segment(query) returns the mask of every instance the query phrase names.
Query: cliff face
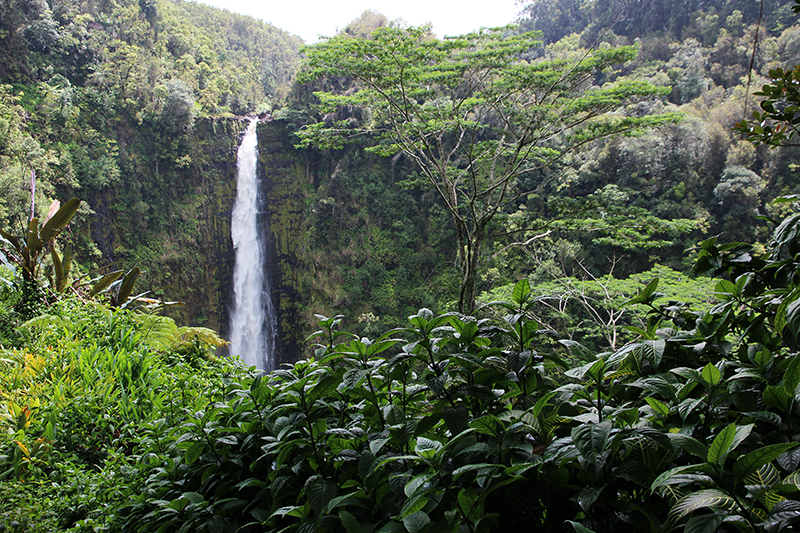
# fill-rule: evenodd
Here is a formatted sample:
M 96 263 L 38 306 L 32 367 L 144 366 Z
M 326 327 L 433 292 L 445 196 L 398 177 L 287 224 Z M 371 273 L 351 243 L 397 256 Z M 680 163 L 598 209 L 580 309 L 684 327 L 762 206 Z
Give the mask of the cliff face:
M 295 149 L 292 122 L 273 120 L 258 123 L 261 218 L 266 231 L 268 255 L 265 266 L 278 319 L 277 357 L 280 362 L 294 361 L 311 353 L 305 338 L 316 329 L 316 312 L 327 316 L 346 315 L 344 327 L 362 336 L 403 324 L 397 317 L 407 316 L 421 307 L 433 307 L 452 279 L 450 271 L 443 267 L 451 253 L 452 233 L 433 193 L 424 188 L 397 185 L 414 173 L 412 165 L 401 158 L 383 158 L 366 153 L 361 146 L 351 146 L 337 152 Z M 125 178 L 119 185 L 94 194 L 89 203 L 94 212 L 89 221 L 89 232 L 105 263 L 126 270 L 138 265 L 142 271 L 135 291 L 146 291 L 167 301 L 180 301 L 186 304 L 166 311 L 182 325 L 206 326 L 228 336 L 234 259 L 231 236 L 231 213 L 236 194 L 237 150 L 248 122 L 245 118 L 198 119 L 191 130 L 174 139 L 150 138 L 146 131 L 129 130 L 120 137 L 120 158 Z
M 338 151 L 302 150 L 295 148 L 294 125 L 287 121 L 273 120 L 258 125 L 259 162 L 264 210 L 269 222 L 269 256 L 267 268 L 274 305 L 278 313 L 278 332 L 277 355 L 281 362 L 292 361 L 310 354 L 310 344 L 303 340 L 316 329 L 317 313 L 327 316 L 344 315 L 346 329 L 362 336 L 405 324 L 402 318 L 414 313 L 421 307 L 436 307 L 437 300 L 451 288 L 453 277 L 447 261 L 452 255 L 453 232 L 447 216 L 438 204 L 438 197 L 429 188 L 402 183 L 416 172 L 416 165 L 399 157 L 385 158 L 366 153 L 363 146 L 355 144 Z
M 126 269 L 138 266 L 143 270 L 136 287 L 140 293 L 146 290 L 167 301 L 181 301 L 186 305 L 170 308 L 167 313 L 181 323 L 208 327 L 226 334 L 234 259 L 230 231 L 231 212 L 236 191 L 236 153 L 245 123 L 239 118 L 225 119 L 197 119 L 190 133 L 180 139 L 180 165 L 158 154 L 159 147 L 144 133 L 125 138 L 127 149 L 121 155 L 122 164 L 126 167 L 126 178 L 120 186 L 101 191 L 88 200 L 94 213 L 89 220 L 89 233 L 103 255 L 104 264 Z
M 307 329 L 303 326 L 302 311 L 307 300 L 301 288 L 303 278 L 307 271 L 307 265 L 303 258 L 304 251 L 308 249 L 309 235 L 306 216 L 308 199 L 314 189 L 308 178 L 313 174 L 310 168 L 311 159 L 306 152 L 296 150 L 292 144 L 289 126 L 283 121 L 260 122 L 257 129 L 259 148 L 259 168 L 264 209 L 268 219 L 269 233 L 267 271 L 273 304 L 278 315 L 278 340 L 276 344 L 277 357 L 280 363 L 296 360 L 303 349 L 301 344 Z
M 246 122 L 235 120 L 208 120 L 199 131 L 198 150 L 204 156 L 198 156 L 200 170 L 194 183 L 194 191 L 201 200 L 197 233 L 201 264 L 196 266 L 201 270 L 179 280 L 182 293 L 187 295 L 186 302 L 187 317 L 186 322 L 206 326 L 217 330 L 226 336 L 228 329 L 228 308 L 231 298 L 234 257 L 231 236 L 231 213 L 236 193 L 236 153 Z M 196 291 L 196 287 L 206 287 L 204 291 Z

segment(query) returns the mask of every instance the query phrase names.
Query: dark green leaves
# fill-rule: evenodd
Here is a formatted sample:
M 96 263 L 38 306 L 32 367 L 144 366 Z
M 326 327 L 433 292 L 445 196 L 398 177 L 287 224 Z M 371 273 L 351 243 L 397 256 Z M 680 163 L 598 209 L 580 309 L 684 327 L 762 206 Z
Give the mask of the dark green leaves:
M 312 508 L 316 513 L 320 513 L 327 507 L 329 502 L 335 497 L 337 490 L 336 484 L 319 476 L 313 476 L 306 482 L 305 487 L 306 495 Z
M 690 513 L 705 508 L 711 508 L 731 511 L 735 511 L 737 507 L 735 500 L 723 491 L 716 489 L 707 489 L 686 495 L 677 502 L 670 512 L 669 517 L 672 522 L 676 522 Z
M 582 457 L 591 463 L 597 462 L 597 456 L 604 451 L 608 443 L 612 428 L 612 424 L 610 420 L 606 420 L 597 424 L 584 424 L 572 430 L 572 438 L 575 445 Z
M 742 456 L 737 459 L 733 466 L 733 470 L 734 474 L 738 480 L 742 480 L 765 465 L 776 459 L 789 450 L 796 447 L 799 443 L 781 443 L 767 446 L 760 448 Z

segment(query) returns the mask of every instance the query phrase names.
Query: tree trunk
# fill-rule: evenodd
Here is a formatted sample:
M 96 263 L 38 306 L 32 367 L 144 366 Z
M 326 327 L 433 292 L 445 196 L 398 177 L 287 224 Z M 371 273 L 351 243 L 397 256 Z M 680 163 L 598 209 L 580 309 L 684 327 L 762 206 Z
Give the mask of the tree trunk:
M 480 253 L 483 242 L 483 230 L 479 227 L 470 231 L 467 227 L 465 237 L 463 241 L 459 237 L 459 254 L 461 274 L 461 280 L 459 298 L 459 312 L 469 315 L 473 314 L 475 310 L 477 297 Z

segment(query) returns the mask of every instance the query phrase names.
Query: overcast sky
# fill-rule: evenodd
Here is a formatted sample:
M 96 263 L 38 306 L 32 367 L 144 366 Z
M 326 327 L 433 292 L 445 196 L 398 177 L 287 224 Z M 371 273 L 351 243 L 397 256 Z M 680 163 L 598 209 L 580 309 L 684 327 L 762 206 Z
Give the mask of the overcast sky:
M 514 21 L 520 9 L 515 0 L 470 1 L 466 0 L 270 0 L 199 0 L 204 3 L 255 17 L 286 31 L 300 36 L 308 45 L 317 42 L 319 35 L 332 36 L 340 29 L 369 9 L 381 13 L 391 20 L 402 19 L 413 26 L 431 22 L 435 33 L 439 36 L 462 34 L 483 27 L 503 26 Z

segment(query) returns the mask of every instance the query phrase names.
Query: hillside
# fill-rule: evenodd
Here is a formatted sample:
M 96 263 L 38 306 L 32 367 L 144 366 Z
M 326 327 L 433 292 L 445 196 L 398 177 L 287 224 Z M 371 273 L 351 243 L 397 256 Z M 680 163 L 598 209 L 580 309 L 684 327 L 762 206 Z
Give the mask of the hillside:
M 291 198 L 279 190 L 274 194 L 275 240 L 288 220 L 280 215 L 292 201 L 301 242 L 286 259 L 292 261 L 292 324 L 285 325 L 299 340 L 312 330 L 315 312 L 342 313 L 365 328 L 390 327 L 418 308 L 456 300 L 454 232 L 437 197 L 421 183 L 411 161 L 369 155 L 370 139 L 343 150 L 296 149 L 294 132 L 319 119 L 312 92 L 329 86 L 300 85 L 291 80 L 300 65 L 299 39 L 250 18 L 189 2 L 63 2 L 4 3 L 2 43 L 0 165 L 0 213 L 6 227 L 18 228 L 29 210 L 30 170 L 36 170 L 38 214 L 44 214 L 52 199 L 78 196 L 85 200 L 69 238 L 76 252 L 76 274 L 141 267 L 140 289 L 189 304 L 172 313 L 182 321 L 225 330 L 231 261 L 225 220 L 232 197 L 235 147 L 240 128 L 234 116 L 271 110 L 287 137 L 281 149 L 299 168 L 287 190 L 297 191 Z M 664 89 L 665 95 L 620 111 L 629 116 L 679 112 L 683 120 L 633 137 L 616 137 L 595 142 L 519 186 L 522 191 L 538 180 L 547 184 L 504 208 L 494 224 L 480 260 L 480 291 L 498 290 L 524 276 L 543 283 L 562 275 L 613 274 L 622 278 L 662 264 L 682 272 L 690 262 L 683 252 L 705 236 L 718 233 L 723 241 L 767 241 L 769 228 L 757 215 L 780 216 L 783 208 L 768 205 L 776 195 L 795 192 L 797 148 L 752 147 L 731 130 L 745 114 L 745 91 L 759 87 L 770 69 L 797 59 L 800 30 L 787 2 L 765 2 L 760 25 L 752 3 L 729 1 L 701 2 L 585 2 L 555 0 L 532 2 L 522 7 L 520 30 L 542 30 L 543 43 L 529 59 L 576 61 L 590 47 L 637 46 L 636 59 L 610 67 L 591 81 L 597 87 L 624 80 L 645 81 Z M 376 13 L 367 13 L 342 31 L 346 35 L 363 36 L 389 22 Z M 749 66 L 758 25 L 759 31 L 753 71 Z
M 85 201 L 69 238 L 75 251 L 77 275 L 138 266 L 145 272 L 140 287 L 165 290 L 190 303 L 192 321 L 219 328 L 225 323 L 226 280 L 225 246 L 208 246 L 203 242 L 215 239 L 216 218 L 225 218 L 226 200 L 235 177 L 236 121 L 224 121 L 247 113 L 268 111 L 286 90 L 299 61 L 300 39 L 256 20 L 192 2 L 132 2 L 3 2 L 0 20 L 0 214 L 3 227 L 19 228 L 30 209 L 30 173 L 36 171 L 36 213 L 43 216 L 52 200 L 77 196 Z
M 769 204 L 778 195 L 797 192 L 797 147 L 752 146 L 734 131 L 734 125 L 752 112 L 757 100 L 744 95 L 766 83 L 769 70 L 797 62 L 799 29 L 788 2 L 766 2 L 761 22 L 749 3 L 724 2 L 620 3 L 539 1 L 526 6 L 519 21 L 522 30 L 543 30 L 544 43 L 529 58 L 538 61 L 578 61 L 592 45 L 604 51 L 624 44 L 638 47 L 636 59 L 607 69 L 590 81 L 597 89 L 612 82 L 645 81 L 663 89 L 664 95 L 617 111 L 624 116 L 652 116 L 670 112 L 680 114 L 680 121 L 631 136 L 619 136 L 597 141 L 515 186 L 515 191 L 536 190 L 520 197 L 498 215 L 481 258 L 481 290 L 492 291 L 524 277 L 541 284 L 562 276 L 601 276 L 611 272 L 620 280 L 660 264 L 684 272 L 692 261 L 684 252 L 708 235 L 718 235 L 721 241 L 767 242 L 771 226 L 760 217 L 781 217 L 787 206 Z M 423 238 L 414 237 L 414 261 L 436 265 L 436 269 L 399 267 L 395 258 L 412 259 L 392 250 L 392 243 L 408 242 L 409 233 L 425 224 L 405 217 L 427 195 L 427 221 L 442 232 L 436 254 L 455 241 L 455 233 L 437 196 L 404 155 L 384 159 L 394 170 L 384 170 L 367 151 L 378 141 L 363 137 L 343 150 L 320 150 L 304 155 L 327 163 L 305 167 L 314 189 L 305 193 L 312 212 L 305 227 L 312 239 L 300 254 L 308 269 L 302 298 L 306 303 L 306 322 L 313 323 L 313 312 L 342 313 L 352 320 L 362 316 L 387 327 L 397 324 L 416 307 L 430 305 L 430 295 L 437 294 L 448 304 L 456 300 L 454 248 L 449 251 L 450 262 L 431 261 Z M 335 79 L 328 84 L 318 82 L 295 87 L 282 114 L 290 131 L 325 117 L 315 109 L 312 91 L 331 90 L 334 94 L 351 95 L 347 80 Z M 396 198 L 393 205 L 404 206 L 388 219 L 380 204 L 366 198 Z M 620 13 L 622 18 L 609 28 L 597 26 L 600 12 Z M 335 118 L 361 124 L 361 114 L 342 109 Z M 381 27 L 386 21 L 363 18 L 353 23 L 357 27 Z M 449 294 L 441 294 L 443 281 L 451 271 Z M 404 180 L 397 170 L 401 161 L 411 178 Z M 352 161 L 370 161 L 362 168 L 350 167 Z M 757 47 L 752 72 L 749 67 L 754 43 Z M 353 328 L 375 328 L 373 321 Z M 366 173 L 375 175 L 368 182 L 359 176 Z M 387 191 L 385 183 L 399 183 Z M 644 9 L 648 17 L 634 16 Z

